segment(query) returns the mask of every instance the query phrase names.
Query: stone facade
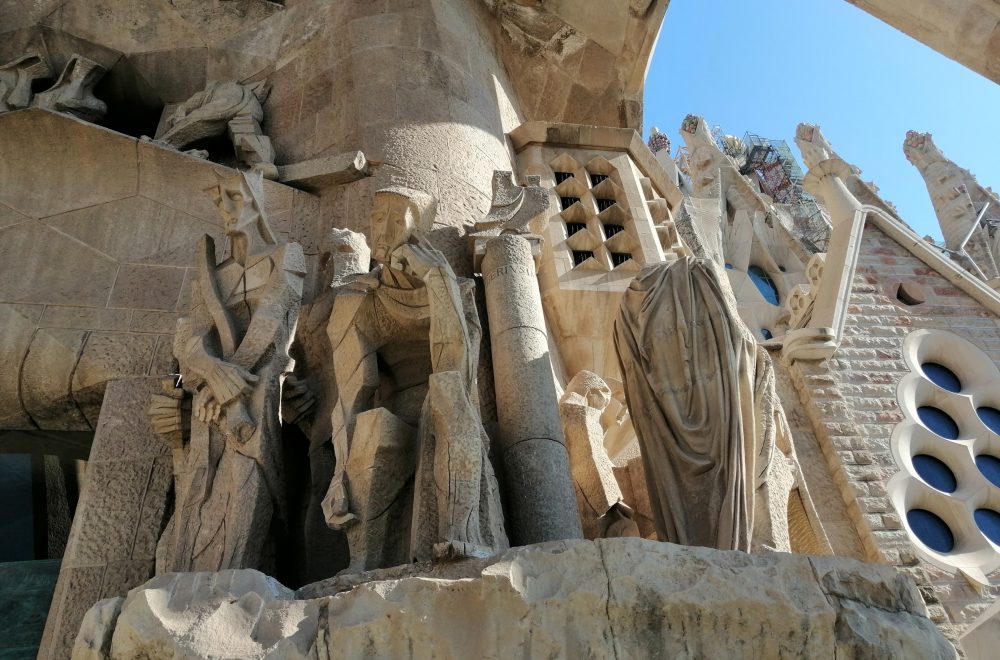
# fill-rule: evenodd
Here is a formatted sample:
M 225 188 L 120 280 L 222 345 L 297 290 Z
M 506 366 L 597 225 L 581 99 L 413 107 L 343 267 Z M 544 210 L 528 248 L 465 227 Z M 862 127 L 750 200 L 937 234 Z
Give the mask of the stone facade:
M 641 139 L 643 78 L 668 0 L 380 0 L 360 2 L 0 0 L 0 358 L 0 454 L 29 454 L 35 558 L 62 560 L 38 653 L 40 658 L 414 656 L 752 656 L 977 657 L 994 635 L 1000 548 L 988 512 L 1000 517 L 1000 486 L 978 456 L 1000 457 L 1000 426 L 982 409 L 1000 410 L 1000 312 L 990 193 L 921 136 L 909 136 L 905 148 L 928 182 L 951 251 L 920 239 L 811 125 L 796 134 L 808 171 L 779 192 L 752 159 L 771 146 L 714 136 L 703 118 L 690 115 L 679 128 L 686 147 L 676 161 L 662 132 L 647 146 Z M 962 487 L 934 490 L 916 455 L 942 462 Z M 928 406 L 958 425 L 955 440 L 931 437 Z M 929 377 L 932 361 L 967 385 L 949 393 Z M 946 525 L 951 547 L 926 536 L 926 514 Z

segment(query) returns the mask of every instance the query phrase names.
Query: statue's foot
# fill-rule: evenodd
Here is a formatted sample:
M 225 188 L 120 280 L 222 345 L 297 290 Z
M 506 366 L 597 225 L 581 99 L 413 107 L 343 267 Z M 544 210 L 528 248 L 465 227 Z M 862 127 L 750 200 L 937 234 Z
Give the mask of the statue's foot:
M 434 561 L 452 561 L 464 559 L 486 558 L 492 556 L 496 552 L 491 548 L 470 543 L 457 541 L 446 541 L 434 544 L 432 551 Z
M 252 168 L 253 171 L 261 173 L 264 178 L 272 180 L 277 180 L 279 175 L 277 167 L 272 163 L 255 163 Z

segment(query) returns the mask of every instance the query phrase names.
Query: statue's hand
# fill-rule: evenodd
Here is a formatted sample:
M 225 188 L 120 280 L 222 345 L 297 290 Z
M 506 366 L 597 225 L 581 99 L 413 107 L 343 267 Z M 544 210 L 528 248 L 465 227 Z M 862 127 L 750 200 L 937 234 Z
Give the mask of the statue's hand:
M 162 394 L 153 394 L 150 398 L 150 404 L 147 413 L 154 432 L 164 437 L 173 448 L 178 448 L 182 445 L 184 436 L 186 430 L 182 413 L 182 407 L 183 395 L 182 391 L 178 390 L 176 395 L 173 391 Z
M 215 397 L 210 387 L 206 386 L 199 390 L 194 398 L 193 407 L 193 412 L 197 419 L 203 422 L 218 422 L 220 418 L 222 410 L 222 406 Z
M 432 273 L 444 269 L 451 269 L 444 255 L 425 240 L 420 240 L 418 244 L 405 244 L 393 252 L 391 259 L 391 267 L 411 273 L 419 279 L 424 280 Z
M 215 362 L 205 378 L 212 395 L 220 404 L 225 405 L 244 394 L 250 392 L 259 377 L 238 365 L 220 360 Z

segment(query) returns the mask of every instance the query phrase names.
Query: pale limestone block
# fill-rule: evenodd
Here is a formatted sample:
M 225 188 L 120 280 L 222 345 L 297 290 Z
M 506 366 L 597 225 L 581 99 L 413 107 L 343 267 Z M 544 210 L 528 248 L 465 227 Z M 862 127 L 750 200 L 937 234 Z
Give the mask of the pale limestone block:
M 73 646 L 71 657 L 75 660 L 110 660 L 112 638 L 125 598 L 119 596 L 98 601 L 85 615 Z
M 26 111 L 0 114 L 0 150 L 4 155 L 0 168 L 0 178 L 5 182 L 0 191 L 0 202 L 32 217 L 43 218 L 59 213 L 129 196 L 136 192 L 136 171 L 135 140 L 66 116 L 38 109 L 30 109 Z M 68 167 L 66 154 L 84 154 L 91 155 L 87 167 Z M 36 139 L 37 134 L 47 136 L 43 142 Z
M 955 658 L 955 650 L 928 618 L 913 582 L 888 567 L 839 558 L 811 558 L 782 554 L 750 555 L 634 539 L 568 540 L 512 549 L 494 558 L 435 566 L 421 565 L 371 573 L 367 583 L 331 581 L 306 587 L 296 594 L 253 570 L 159 576 L 130 594 L 123 605 L 112 639 L 111 658 L 150 656 L 275 658 L 393 656 L 408 648 L 418 658 L 445 657 L 757 657 L 780 658 L 896 657 Z

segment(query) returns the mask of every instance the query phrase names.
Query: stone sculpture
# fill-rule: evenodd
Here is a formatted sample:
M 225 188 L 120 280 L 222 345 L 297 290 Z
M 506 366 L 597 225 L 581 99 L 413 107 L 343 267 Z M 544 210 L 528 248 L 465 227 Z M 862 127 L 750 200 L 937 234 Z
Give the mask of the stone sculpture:
M 632 517 L 632 510 L 625 503 L 614 473 L 614 467 L 603 445 L 604 433 L 601 418 L 612 399 L 612 392 L 605 381 L 596 374 L 583 370 L 571 379 L 560 401 L 560 411 L 569 453 L 578 507 L 583 525 L 584 536 L 589 539 L 622 536 L 639 536 L 639 529 Z
M 260 174 L 247 174 L 222 181 L 210 191 L 225 222 L 225 231 L 231 242 L 231 255 L 216 264 L 214 239 L 206 235 L 199 244 L 198 273 L 191 294 L 191 312 L 179 320 L 174 345 L 185 392 L 193 397 L 189 432 L 185 430 L 180 393 L 155 397 L 149 413 L 154 427 L 172 442 L 175 479 L 175 509 L 157 548 L 157 572 L 269 567 L 274 532 L 286 523 L 280 449 L 279 407 L 283 377 L 292 367 L 288 353 L 300 304 L 305 266 L 301 248 L 297 243 L 279 244 L 262 212 Z
M 47 90 L 36 95 L 32 104 L 38 107 L 68 113 L 86 121 L 97 122 L 107 113 L 107 104 L 94 95 L 94 88 L 107 71 L 100 64 L 75 53 L 67 63 L 55 84 Z
M 32 85 L 35 80 L 49 77 L 51 73 L 50 68 L 45 60 L 36 51 L 30 51 L 23 56 L 0 66 L 0 113 L 29 107 L 33 96 Z
M 263 133 L 260 124 L 264 116 L 262 104 L 266 99 L 269 89 L 263 82 L 247 85 L 231 81 L 220 82 L 212 80 L 205 88 L 177 107 L 167 119 L 165 132 L 157 137 L 158 142 L 177 149 L 183 149 L 201 140 L 221 135 L 227 131 L 239 160 L 268 179 L 278 179 L 278 171 L 274 161 L 274 151 L 270 139 Z
M 435 200 L 425 193 L 404 188 L 389 188 L 377 191 L 371 218 L 375 268 L 368 274 L 338 288 L 328 328 L 337 398 L 330 417 L 336 469 L 323 505 L 328 525 L 347 531 L 351 558 L 350 572 L 433 558 L 485 556 L 507 547 L 497 486 L 488 455 L 489 439 L 480 421 L 476 380 L 480 328 L 474 300 L 474 282 L 456 277 L 446 259 L 424 238 L 434 218 Z
M 658 537 L 661 541 L 747 551 L 751 548 L 755 491 L 765 478 L 774 444 L 774 376 L 767 353 L 759 347 L 724 296 L 716 271 L 708 261 L 687 257 L 672 263 L 649 266 L 638 275 L 624 295 L 614 331 L 615 346 L 623 376 L 626 397 L 640 446 Z

